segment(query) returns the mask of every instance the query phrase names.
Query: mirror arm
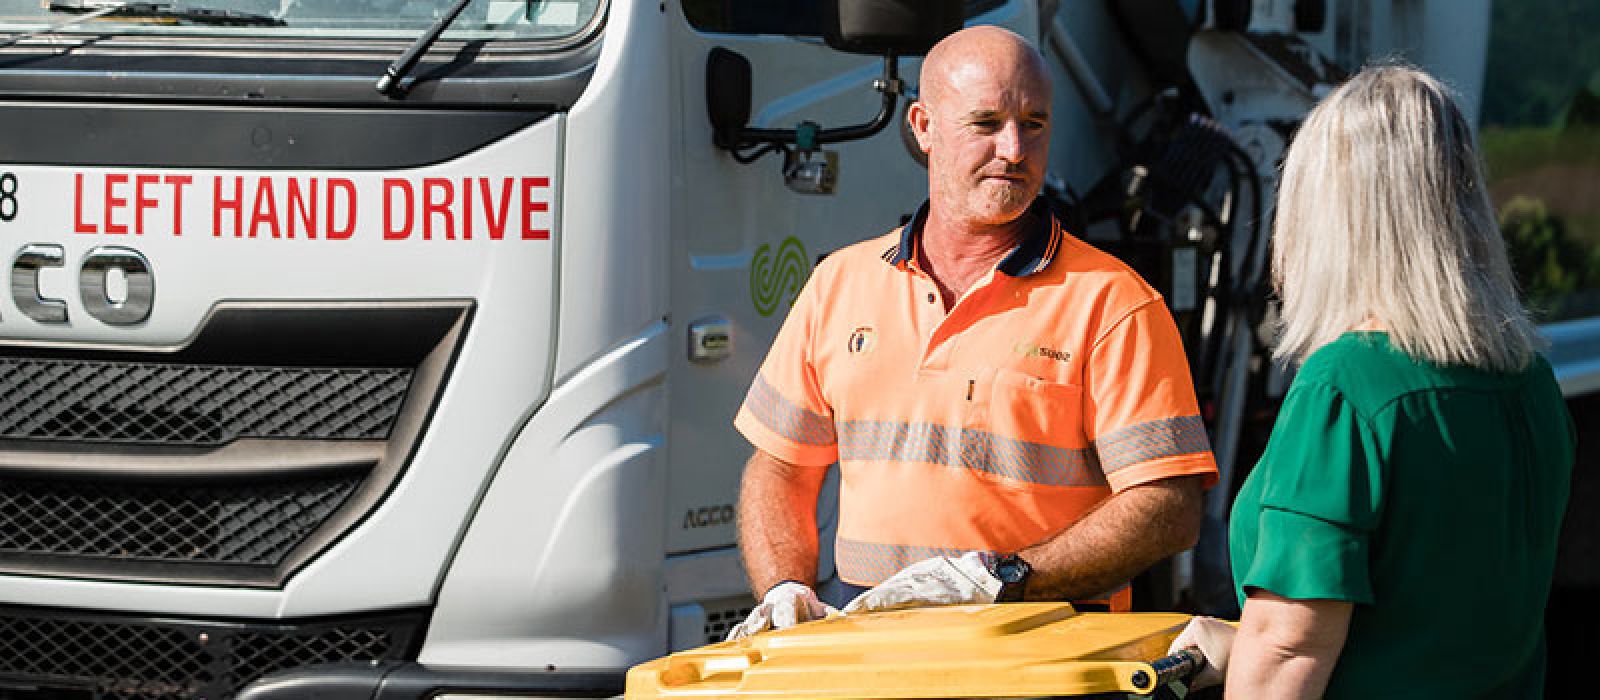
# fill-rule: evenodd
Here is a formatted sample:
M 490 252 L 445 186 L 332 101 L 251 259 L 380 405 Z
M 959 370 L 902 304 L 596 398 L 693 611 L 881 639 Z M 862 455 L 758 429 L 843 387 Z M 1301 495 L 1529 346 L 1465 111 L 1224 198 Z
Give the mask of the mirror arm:
M 832 129 L 822 129 L 818 135 L 818 144 L 834 143 L 867 138 L 876 134 L 889 125 L 896 111 L 898 97 L 904 92 L 904 86 L 898 77 L 897 58 L 889 54 L 885 59 L 885 68 L 884 77 L 874 83 L 874 87 L 882 93 L 883 99 L 880 110 L 869 123 Z
M 904 91 L 904 85 L 898 76 L 898 57 L 891 53 L 884 56 L 884 76 L 874 82 L 874 87 L 884 96 L 880 110 L 868 123 L 816 131 L 812 146 L 863 139 L 874 135 L 883 130 L 890 123 L 896 110 L 898 98 Z M 737 145 L 729 150 L 737 156 L 740 149 L 758 145 L 775 146 L 797 145 L 799 140 L 799 129 L 752 128 L 746 127 L 738 130 L 736 137 Z M 739 162 L 748 162 L 741 158 Z

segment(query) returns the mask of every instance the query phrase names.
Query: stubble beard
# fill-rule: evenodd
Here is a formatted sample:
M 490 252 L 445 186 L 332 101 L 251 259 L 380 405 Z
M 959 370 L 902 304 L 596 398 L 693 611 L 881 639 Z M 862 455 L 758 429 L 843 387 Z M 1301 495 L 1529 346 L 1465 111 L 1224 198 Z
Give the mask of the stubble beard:
M 1021 217 L 1032 202 L 1035 194 L 1020 184 L 1005 184 L 990 181 L 980 183 L 978 187 L 969 192 L 968 201 L 969 211 L 974 222 L 990 225 L 997 225 L 1009 223 Z

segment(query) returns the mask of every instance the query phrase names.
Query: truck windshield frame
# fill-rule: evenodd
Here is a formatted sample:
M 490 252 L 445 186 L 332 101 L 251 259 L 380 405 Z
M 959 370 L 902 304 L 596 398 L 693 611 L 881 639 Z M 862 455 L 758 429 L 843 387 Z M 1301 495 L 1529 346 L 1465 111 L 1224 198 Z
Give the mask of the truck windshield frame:
M 62 37 L 102 37 L 106 36 L 283 39 L 310 41 L 387 41 L 409 39 L 428 29 L 453 4 L 447 0 L 210 0 L 195 3 L 161 0 L 132 3 L 121 0 L 57 0 L 42 4 L 13 3 L 0 10 L 0 34 L 49 33 Z M 605 10 L 606 0 L 473 0 L 442 38 L 447 41 L 496 42 L 544 42 L 568 40 L 590 33 Z M 119 5 L 142 8 L 146 11 L 110 12 L 68 27 L 51 29 L 72 14 L 92 13 Z M 230 16 L 263 18 L 270 21 L 228 23 L 211 20 Z
M 381 32 L 351 29 L 310 31 L 289 21 L 286 26 L 198 26 L 163 17 L 157 26 L 126 17 L 105 24 L 110 14 L 78 26 L 58 27 L 76 15 L 59 11 L 39 20 L 9 24 L 0 16 L 0 101 L 177 103 L 292 108 L 396 107 L 400 103 L 410 107 L 558 111 L 573 105 L 590 78 L 602 44 L 610 0 L 584 0 L 593 11 L 577 29 L 558 35 L 490 38 L 473 27 L 471 16 L 490 0 L 471 0 L 467 9 L 422 56 L 410 75 L 404 101 L 373 90 L 375 79 L 438 18 Z M 206 0 L 205 9 L 243 13 L 242 0 Z M 99 2 L 81 11 L 91 14 L 109 5 L 105 0 L 55 0 L 61 2 Z M 451 0 L 408 0 L 446 11 Z M 270 0 L 281 4 L 308 0 Z

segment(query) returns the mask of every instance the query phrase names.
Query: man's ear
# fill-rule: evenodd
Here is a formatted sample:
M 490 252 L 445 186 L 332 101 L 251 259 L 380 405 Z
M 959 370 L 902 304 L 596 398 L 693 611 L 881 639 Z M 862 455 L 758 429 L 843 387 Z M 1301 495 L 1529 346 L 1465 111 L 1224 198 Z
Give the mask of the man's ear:
M 926 154 L 931 150 L 930 130 L 931 115 L 923 103 L 919 100 L 911 103 L 908 107 L 906 113 L 906 119 L 921 151 Z

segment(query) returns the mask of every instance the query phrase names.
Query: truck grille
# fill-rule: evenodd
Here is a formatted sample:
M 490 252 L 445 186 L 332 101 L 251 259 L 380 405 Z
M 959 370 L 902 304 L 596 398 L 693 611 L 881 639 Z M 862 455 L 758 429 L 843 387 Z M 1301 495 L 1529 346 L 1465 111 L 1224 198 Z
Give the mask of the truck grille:
M 405 368 L 291 367 L 176 364 L 95 360 L 0 357 L 0 439 L 204 446 L 220 445 L 241 437 L 305 439 L 387 439 L 404 398 L 413 371 Z
M 467 325 L 471 303 L 445 301 L 352 303 L 234 302 L 220 304 L 182 347 L 145 350 L 0 344 L 0 572 L 112 580 L 264 587 L 279 587 L 293 572 L 366 516 L 399 477 L 427 421 Z
M 423 613 L 409 613 L 340 621 L 267 625 L 196 621 L 148 620 L 135 617 L 84 615 L 24 608 L 0 608 L 0 684 L 77 692 L 48 697 L 82 697 L 97 700 L 217 700 L 229 697 L 254 680 L 277 671 L 323 663 L 413 660 L 422 635 Z
M 725 641 L 730 630 L 749 616 L 751 611 L 758 602 L 747 596 L 739 596 L 731 598 L 712 601 L 703 601 L 701 604 L 705 612 L 706 618 L 703 631 L 705 644 L 712 644 Z
M 274 566 L 345 501 L 362 479 L 362 474 L 340 474 L 307 478 L 198 484 L 152 482 L 148 484 L 77 480 L 0 479 L 0 554 L 27 554 Z

